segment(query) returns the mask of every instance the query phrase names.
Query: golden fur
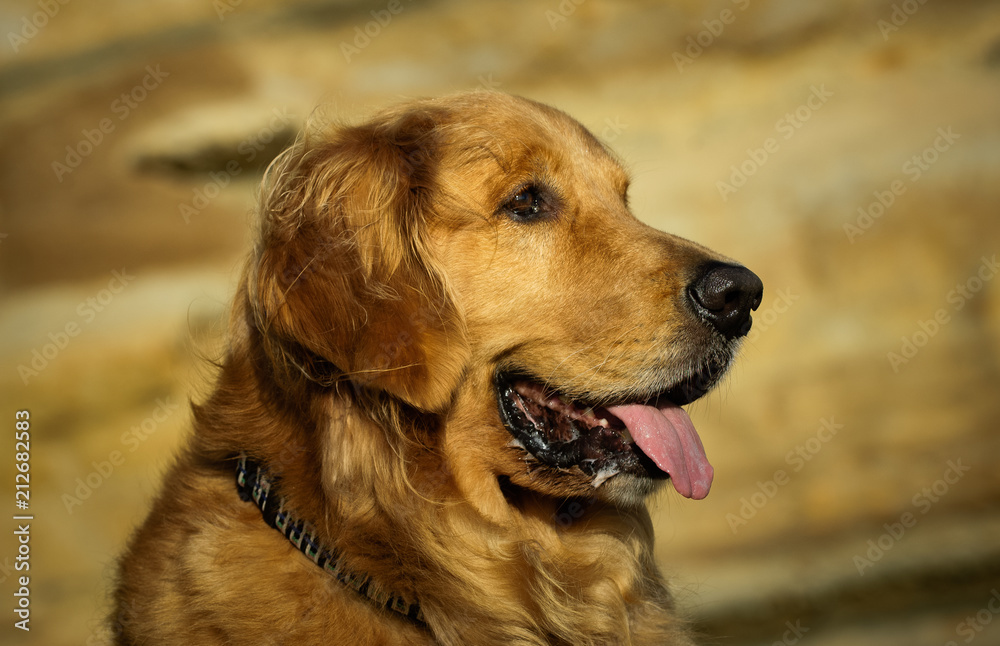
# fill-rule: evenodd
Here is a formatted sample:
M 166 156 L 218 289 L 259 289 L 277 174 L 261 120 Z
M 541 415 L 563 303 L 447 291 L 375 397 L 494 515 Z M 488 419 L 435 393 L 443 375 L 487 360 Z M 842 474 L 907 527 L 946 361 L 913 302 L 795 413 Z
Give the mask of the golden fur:
M 638 222 L 627 207 L 628 178 L 606 147 L 566 114 L 525 99 L 483 92 L 410 103 L 380 113 L 368 123 L 313 131 L 281 156 L 268 171 L 259 207 L 260 229 L 234 304 L 229 346 L 212 396 L 194 408 L 194 434 L 164 483 L 162 492 L 123 558 L 113 625 L 119 644 L 524 644 L 691 644 L 653 559 L 653 531 L 643 500 L 657 482 L 622 474 L 598 486 L 580 472 L 535 465 L 512 440 L 498 416 L 493 377 L 501 367 L 528 367 L 564 392 L 597 400 L 656 391 L 683 371 L 708 347 L 707 332 L 680 304 L 697 265 L 720 256 Z M 288 504 L 352 564 L 397 594 L 419 600 L 427 620 L 425 628 L 376 607 L 298 553 L 234 488 L 233 460 L 244 451 L 277 475 Z M 519 222 L 499 212 L 513 191 L 527 182 L 546 182 L 560 213 L 543 221 Z

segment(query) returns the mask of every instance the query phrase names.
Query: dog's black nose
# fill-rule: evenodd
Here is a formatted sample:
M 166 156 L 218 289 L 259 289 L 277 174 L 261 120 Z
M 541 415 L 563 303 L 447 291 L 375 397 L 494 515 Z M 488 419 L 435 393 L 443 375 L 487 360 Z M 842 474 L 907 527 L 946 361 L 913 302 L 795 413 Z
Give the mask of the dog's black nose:
M 688 296 L 696 312 L 727 338 L 741 337 L 748 333 L 752 326 L 751 311 L 757 309 L 762 299 L 763 285 L 759 277 L 745 267 L 718 263 L 713 263 L 703 270 L 702 274 L 692 282 L 688 289 Z

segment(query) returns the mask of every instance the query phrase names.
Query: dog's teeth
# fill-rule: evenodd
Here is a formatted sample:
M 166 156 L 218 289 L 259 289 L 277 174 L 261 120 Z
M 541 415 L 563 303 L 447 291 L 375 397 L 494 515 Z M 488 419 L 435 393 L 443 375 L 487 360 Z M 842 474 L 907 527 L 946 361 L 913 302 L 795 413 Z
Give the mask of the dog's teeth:
M 586 408 L 584 412 L 583 411 L 584 416 L 593 416 L 594 412 L 592 407 L 587 407 L 589 408 Z
M 620 435 L 623 441 L 628 443 L 632 443 L 633 439 L 628 429 L 624 428 L 620 430 Z
M 609 428 L 610 424 L 608 420 L 604 418 L 602 418 L 598 420 L 599 425 L 605 428 Z
M 607 480 L 618 473 L 618 470 L 613 468 L 605 468 L 598 471 L 593 480 L 592 485 L 595 489 L 599 487 Z

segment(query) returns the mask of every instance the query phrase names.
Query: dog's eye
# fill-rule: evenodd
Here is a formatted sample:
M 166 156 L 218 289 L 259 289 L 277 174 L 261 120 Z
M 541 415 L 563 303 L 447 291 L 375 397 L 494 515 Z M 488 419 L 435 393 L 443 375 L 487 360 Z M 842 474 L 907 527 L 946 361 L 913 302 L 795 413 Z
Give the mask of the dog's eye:
M 503 209 L 507 215 L 516 221 L 525 222 L 536 220 L 548 214 L 548 208 L 538 189 L 535 185 L 530 185 L 523 188 L 503 205 Z

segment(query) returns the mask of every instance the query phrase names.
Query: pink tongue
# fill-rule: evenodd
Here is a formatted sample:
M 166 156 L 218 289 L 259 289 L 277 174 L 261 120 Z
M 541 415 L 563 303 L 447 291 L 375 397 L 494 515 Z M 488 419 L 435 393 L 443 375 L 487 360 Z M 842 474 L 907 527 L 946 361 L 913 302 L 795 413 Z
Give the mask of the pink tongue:
M 700 500 L 708 495 L 713 479 L 714 471 L 707 459 L 703 445 L 687 413 L 678 406 L 669 403 L 659 408 L 637 404 L 608 407 L 608 411 L 617 417 L 625 424 L 638 447 L 664 471 L 669 474 L 676 490 L 683 496 Z

